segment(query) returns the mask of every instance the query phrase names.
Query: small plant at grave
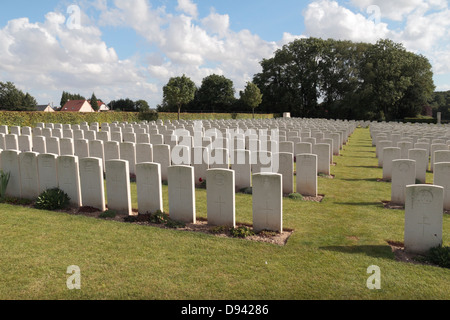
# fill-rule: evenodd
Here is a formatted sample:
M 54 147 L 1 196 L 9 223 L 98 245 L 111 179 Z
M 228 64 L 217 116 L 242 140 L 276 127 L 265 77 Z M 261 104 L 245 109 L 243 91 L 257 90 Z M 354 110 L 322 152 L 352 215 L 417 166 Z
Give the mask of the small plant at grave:
M 255 234 L 249 227 L 245 226 L 238 226 L 240 227 L 230 229 L 230 232 L 233 237 L 240 238 L 245 238 L 249 236 L 251 236 Z
M 246 194 L 252 194 L 252 187 L 248 187 L 240 189 L 240 192 Z
M 173 220 L 169 218 L 165 224 L 166 227 L 175 229 L 179 228 L 183 228 L 187 225 L 184 222 L 180 221 Z
M 319 174 L 318 172 L 318 176 L 321 177 L 326 177 L 324 178 L 328 177 L 328 175 L 324 173 L 320 172 Z
M 10 179 L 10 172 L 6 173 L 1 170 L 0 171 L 0 201 L 4 201 L 5 199 L 5 197 L 6 189 Z
M 108 218 L 116 218 L 114 217 L 118 214 L 113 210 L 106 210 L 108 211 L 102 212 L 99 216 L 99 218 L 105 219 Z
M 214 234 L 222 234 L 227 232 L 230 228 L 225 226 L 216 226 L 212 228 L 211 228 L 210 232 Z
M 35 203 L 35 208 L 43 210 L 58 210 L 65 209 L 69 206 L 70 198 L 65 192 L 58 188 L 52 188 L 54 189 L 49 189 L 40 194 Z
M 14 205 L 28 206 L 32 204 L 33 202 L 32 200 L 19 198 L 13 197 L 5 197 L 3 202 Z
M 167 214 L 159 210 L 150 216 L 150 221 L 151 223 L 160 224 L 164 224 L 168 222 L 169 218 Z
M 132 173 L 130 173 L 130 182 L 136 182 L 136 175 Z
M 441 267 L 446 268 L 450 268 L 450 247 L 440 246 L 439 246 L 429 250 L 426 256 L 426 260 Z
M 133 223 L 137 222 L 138 220 L 137 216 L 127 216 L 125 217 L 124 218 L 124 222 Z
M 415 184 L 422 184 L 422 183 L 419 179 L 415 179 Z
M 303 201 L 302 200 L 304 199 L 302 195 L 298 193 L 290 193 L 288 197 L 293 200 Z
M 199 181 L 200 183 L 199 188 L 207 189 L 206 188 L 206 179 L 200 178 L 199 177 Z
M 168 185 L 168 181 L 167 180 L 163 180 L 162 182 L 162 186 L 163 185 L 167 186 Z

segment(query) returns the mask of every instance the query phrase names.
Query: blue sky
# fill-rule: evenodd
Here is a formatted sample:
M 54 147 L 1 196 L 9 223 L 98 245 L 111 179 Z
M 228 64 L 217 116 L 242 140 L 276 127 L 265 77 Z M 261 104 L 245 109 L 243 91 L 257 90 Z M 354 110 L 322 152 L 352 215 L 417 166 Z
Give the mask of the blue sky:
M 62 91 L 82 94 L 87 97 L 94 93 L 106 102 L 117 98 L 146 99 L 153 108 L 162 101 L 162 88 L 172 76 L 187 75 L 199 86 L 204 77 L 211 74 L 222 74 L 232 80 L 238 93 L 260 68 L 259 62 L 264 58 L 270 58 L 274 51 L 296 38 L 309 36 L 372 42 L 384 37 L 403 43 L 408 50 L 427 56 L 433 66 L 435 84 L 438 90 L 450 90 L 450 9 L 446 0 L 320 0 L 310 1 L 288 0 L 110 0 L 16 0 L 2 1 L 0 13 L 0 81 L 12 81 L 21 89 L 31 93 L 40 104 L 53 103 L 58 106 Z M 74 4 L 78 11 L 67 11 Z

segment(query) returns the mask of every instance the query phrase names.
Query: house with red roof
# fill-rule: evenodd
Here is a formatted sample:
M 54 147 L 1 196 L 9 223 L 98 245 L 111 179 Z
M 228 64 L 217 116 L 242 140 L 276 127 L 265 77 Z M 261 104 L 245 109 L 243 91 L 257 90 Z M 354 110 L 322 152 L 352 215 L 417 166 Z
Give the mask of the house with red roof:
M 90 103 L 86 100 L 69 100 L 61 109 L 60 111 L 67 112 L 82 112 L 86 113 L 91 112 L 95 112 Z
M 104 103 L 100 100 L 97 101 L 98 105 L 98 112 L 101 112 L 110 111 L 109 107 Z M 90 100 L 87 101 L 90 103 Z

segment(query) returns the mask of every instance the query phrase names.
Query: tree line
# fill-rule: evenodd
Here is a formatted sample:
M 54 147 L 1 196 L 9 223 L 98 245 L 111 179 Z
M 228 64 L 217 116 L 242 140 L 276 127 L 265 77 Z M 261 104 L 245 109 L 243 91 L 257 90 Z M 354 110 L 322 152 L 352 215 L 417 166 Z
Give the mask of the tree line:
M 254 80 L 263 94 L 262 111 L 274 113 L 289 112 L 296 117 L 317 117 L 371 120 L 395 120 L 407 117 L 414 117 L 422 111 L 423 106 L 427 104 L 435 89 L 431 65 L 426 57 L 407 51 L 402 45 L 389 40 L 380 40 L 375 44 L 359 43 L 329 39 L 306 38 L 293 41 L 275 52 L 275 57 L 261 61 L 262 72 L 255 75 Z
M 253 111 L 257 108 L 260 113 L 268 113 L 281 114 L 289 111 L 293 117 L 318 117 L 340 119 L 383 120 L 396 120 L 417 116 L 431 107 L 435 115 L 437 108 L 445 116 L 450 115 L 447 96 L 434 93 L 433 75 L 431 65 L 426 57 L 407 51 L 401 44 L 381 39 L 376 44 L 328 39 L 306 38 L 295 40 L 276 51 L 273 57 L 261 60 L 261 72 L 256 74 L 237 98 L 233 81 L 222 75 L 213 74 L 204 78 L 199 88 L 187 75 L 171 78 L 164 87 L 162 103 L 156 107 L 159 112 L 206 112 L 227 113 Z M 30 108 L 35 104 L 34 98 L 14 88 L 13 84 L 9 82 L 0 86 L 0 106 L 5 109 Z M 128 98 L 111 101 L 108 105 L 110 110 L 132 112 L 147 111 L 151 108 L 145 100 L 134 101 Z M 61 107 L 69 100 L 85 98 L 81 95 L 62 92 Z M 91 104 L 97 100 L 94 93 L 91 98 Z
M 163 89 L 163 99 L 162 104 L 156 107 L 159 112 L 194 112 L 231 113 L 238 112 L 249 112 L 255 109 L 262 102 L 262 95 L 258 87 L 251 82 L 248 82 L 244 91 L 239 91 L 239 98 L 234 97 L 236 92 L 233 81 L 222 75 L 213 74 L 206 77 L 202 80 L 201 86 L 198 89 L 195 84 L 190 78 L 185 75 L 171 78 L 167 84 Z

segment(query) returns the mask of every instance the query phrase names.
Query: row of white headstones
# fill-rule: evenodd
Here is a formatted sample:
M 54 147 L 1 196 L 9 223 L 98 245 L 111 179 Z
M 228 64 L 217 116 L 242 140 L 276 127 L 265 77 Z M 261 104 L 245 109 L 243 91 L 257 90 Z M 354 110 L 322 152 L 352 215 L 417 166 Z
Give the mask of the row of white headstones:
M 170 145 L 153 145 L 145 143 L 106 141 L 104 152 L 101 152 L 104 141 L 41 136 L 36 128 L 31 130 L 11 128 L 7 131 L 3 125 L 4 146 L 8 148 L 0 153 L 0 167 L 11 174 L 7 195 L 32 199 L 44 190 L 59 187 L 67 193 L 76 207 L 87 206 L 105 210 L 104 172 L 106 175 L 106 184 L 108 209 L 130 215 L 134 214 L 131 206 L 130 183 L 130 167 L 132 167 L 136 178 L 138 198 L 138 209 L 140 213 L 152 213 L 162 209 L 161 181 L 167 180 L 169 192 L 169 213 L 173 219 L 188 222 L 196 222 L 196 212 L 195 208 L 196 162 L 191 166 L 164 161 L 166 177 L 163 177 L 163 164 L 156 161 L 161 154 L 167 154 Z M 235 203 L 236 177 L 248 176 L 251 181 L 255 230 L 269 230 L 282 232 L 282 194 L 293 192 L 293 188 L 286 190 L 286 181 L 293 182 L 293 152 L 275 153 L 282 159 L 277 172 L 251 172 L 249 158 L 251 150 L 238 150 L 233 153 L 244 153 L 244 163 L 234 163 L 230 171 L 227 163 L 224 168 L 206 166 L 204 178 L 207 182 L 208 223 L 215 225 L 228 225 L 235 226 Z M 317 195 L 318 155 L 310 152 L 297 154 L 297 192 L 304 190 L 305 195 Z M 33 146 L 40 145 L 32 142 L 46 140 L 53 141 L 76 141 L 69 150 L 75 150 L 76 142 L 82 140 L 85 154 L 64 155 L 31 151 L 14 150 L 18 145 L 22 136 Z M 83 124 L 76 130 L 112 133 L 118 132 L 145 129 L 138 134 L 145 134 L 152 140 L 149 130 L 167 131 L 173 129 L 161 123 L 121 124 L 116 123 L 111 125 L 102 124 L 102 131 L 97 131 Z M 287 141 L 291 146 L 300 139 L 299 134 L 308 132 L 310 139 L 312 134 L 319 138 L 324 138 L 319 129 L 306 127 L 304 121 L 269 121 L 270 126 L 283 124 L 287 132 L 279 136 L 295 141 Z M 356 126 L 356 123 L 338 123 L 345 128 L 337 136 L 344 144 Z M 106 148 L 111 143 L 114 143 L 116 153 L 108 159 Z M 139 156 L 135 148 L 141 145 L 151 147 L 142 150 L 151 151 Z M 51 129 L 50 133 L 57 132 L 59 128 L 51 128 L 49 124 L 41 124 L 37 129 Z M 218 132 L 233 123 L 219 122 Z M 327 164 L 332 149 L 331 145 L 323 143 L 327 148 Z M 305 120 L 307 124 L 324 124 L 329 122 Z M 127 160 L 130 154 L 136 155 L 131 161 Z M 141 161 L 134 161 L 135 157 L 145 160 Z M 174 130 L 182 128 L 172 125 Z
M 391 204 L 405 206 L 405 225 L 404 244 L 407 251 L 418 253 L 424 253 L 434 247 L 442 245 L 443 223 L 444 210 L 450 210 L 450 128 L 442 126 L 418 125 L 391 123 L 373 124 L 371 128 L 372 145 L 376 147 L 376 156 L 378 160 L 378 166 L 383 168 L 383 180 L 391 182 Z M 433 184 L 426 184 L 426 171 L 433 171 Z

